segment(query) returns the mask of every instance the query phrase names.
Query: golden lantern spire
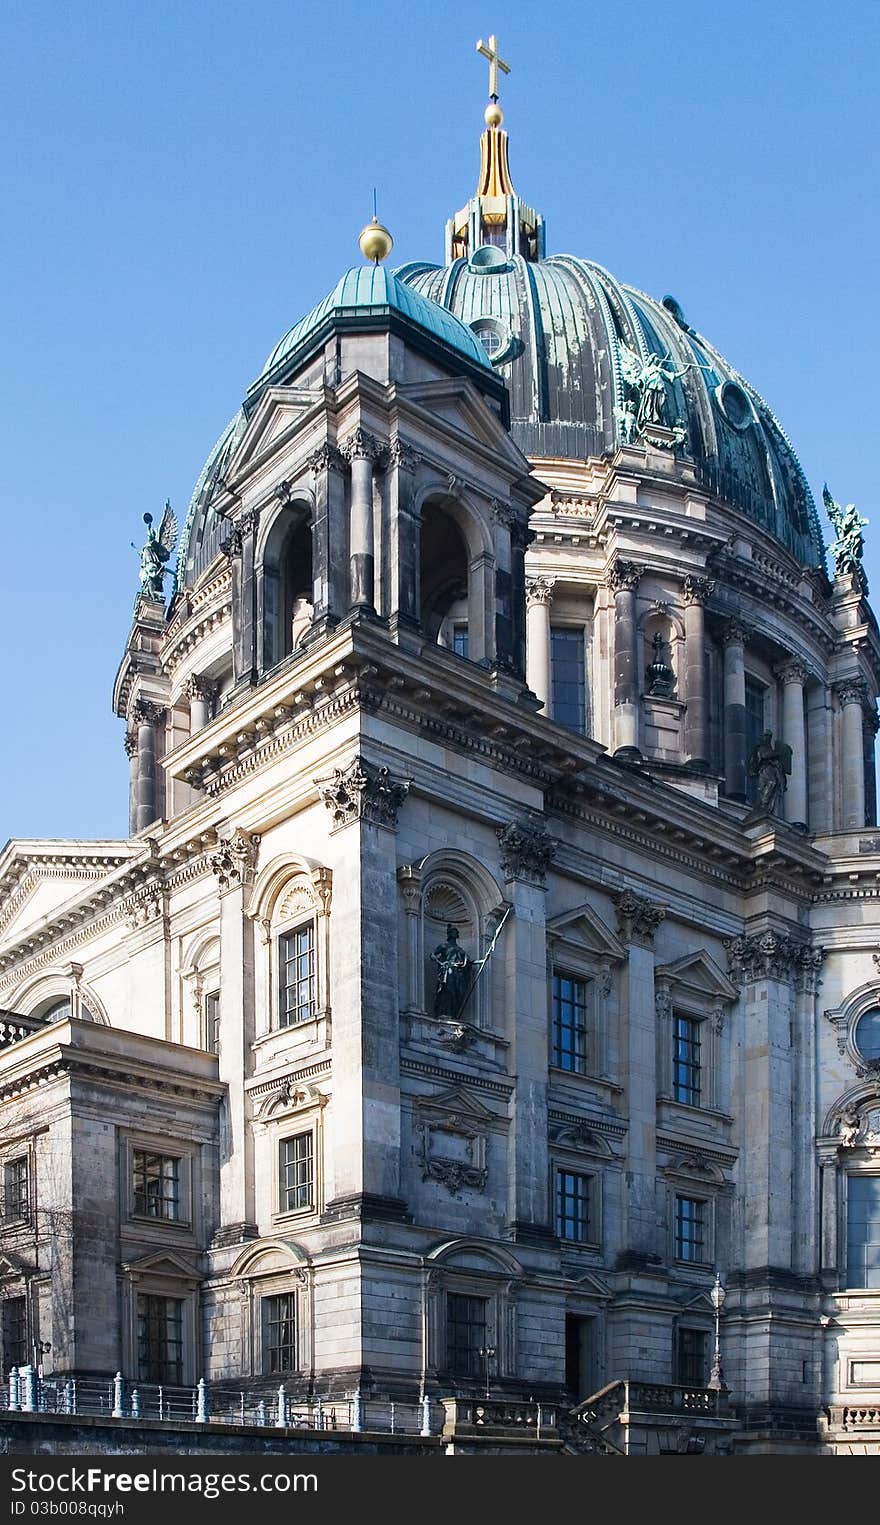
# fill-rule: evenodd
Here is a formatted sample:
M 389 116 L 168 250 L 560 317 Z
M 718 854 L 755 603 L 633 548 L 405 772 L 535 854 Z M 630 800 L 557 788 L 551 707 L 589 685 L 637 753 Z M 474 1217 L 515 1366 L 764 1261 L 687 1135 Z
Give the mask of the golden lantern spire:
M 509 75 L 511 66 L 501 57 L 496 36 L 491 34 L 487 43 L 480 39 L 475 50 L 489 61 L 489 102 L 484 114 L 486 129 L 481 139 L 481 166 L 477 195 L 496 197 L 515 194 L 509 170 L 508 157 L 507 134 L 501 130 L 504 117 L 498 101 L 498 70 Z

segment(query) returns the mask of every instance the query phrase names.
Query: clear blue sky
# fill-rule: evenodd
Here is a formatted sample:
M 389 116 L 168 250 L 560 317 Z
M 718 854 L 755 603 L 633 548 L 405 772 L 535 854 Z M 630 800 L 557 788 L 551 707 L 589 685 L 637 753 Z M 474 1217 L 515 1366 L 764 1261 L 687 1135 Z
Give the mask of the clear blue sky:
M 0 843 L 8 836 L 113 836 L 127 833 L 127 761 L 109 699 L 136 592 L 141 515 L 171 497 L 181 516 L 206 453 L 277 339 L 358 258 L 355 240 L 378 185 L 380 214 L 396 236 L 395 259 L 442 258 L 444 221 L 474 190 L 487 75 L 474 42 L 494 29 L 514 72 L 502 83 L 514 179 L 520 194 L 547 216 L 549 250 L 591 256 L 653 295 L 675 294 L 688 316 L 768 398 L 798 449 L 817 498 L 824 480 L 869 516 L 867 567 L 880 598 L 880 506 L 877 497 L 878 1 L 738 0 L 615 0 L 615 4 L 433 3 L 189 0 L 8 0 L 3 27 L 0 340 L 5 592 L 1 620 L 5 733 L 0 762 Z

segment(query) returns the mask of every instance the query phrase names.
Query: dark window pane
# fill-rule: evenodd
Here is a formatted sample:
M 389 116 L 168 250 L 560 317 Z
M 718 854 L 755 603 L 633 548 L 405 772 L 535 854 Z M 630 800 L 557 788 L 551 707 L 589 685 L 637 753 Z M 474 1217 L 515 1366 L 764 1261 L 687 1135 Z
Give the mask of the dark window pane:
M 760 741 L 765 728 L 764 713 L 766 688 L 760 682 L 747 676 L 745 680 L 746 736 L 746 757 L 747 761 Z M 746 793 L 749 803 L 755 803 L 757 796 L 757 777 L 746 776 Z
M 181 1385 L 183 1378 L 183 1300 L 139 1293 L 137 1300 L 138 1346 L 138 1375 L 140 1380 L 160 1384 Z
M 564 975 L 555 975 L 553 981 L 553 1066 L 572 1072 L 586 1073 L 587 1033 L 587 983 Z
M 485 1358 L 480 1355 L 480 1350 L 486 1348 L 487 1316 L 487 1300 L 481 1297 L 449 1293 L 446 1300 L 447 1328 L 447 1367 L 451 1374 L 467 1377 L 485 1377 Z
M 708 1340 L 706 1332 L 690 1329 L 679 1329 L 678 1334 L 677 1365 L 677 1382 L 683 1385 L 694 1386 L 705 1386 L 708 1378 L 707 1365 L 707 1350 Z
M 296 1293 L 286 1293 L 271 1297 L 264 1297 L 261 1302 L 263 1333 L 263 1372 L 267 1375 L 296 1371 L 297 1362 L 296 1337 Z
M 698 1106 L 701 1098 L 701 1064 L 700 1021 L 676 1015 L 673 1026 L 673 1096 L 676 1101 Z
M 675 1233 L 675 1253 L 677 1259 L 697 1263 L 703 1263 L 705 1258 L 705 1201 L 683 1197 L 676 1197 Z
M 159 1219 L 178 1219 L 180 1215 L 180 1159 L 137 1149 L 133 1153 L 133 1212 Z
M 880 1175 L 854 1175 L 849 1177 L 847 1196 L 847 1263 L 846 1282 L 849 1287 L 880 1288 Z
M 27 1334 L 27 1305 L 25 1296 L 5 1298 L 2 1305 L 2 1326 L 3 1358 L 6 1374 L 13 1366 L 20 1367 L 28 1363 L 30 1356 Z
M 219 1055 L 220 1037 L 220 997 L 219 992 L 211 992 L 205 998 L 205 1044 L 209 1052 Z
M 279 1026 L 288 1026 L 307 1020 L 315 1015 L 316 1006 L 315 987 L 315 956 L 314 923 L 310 922 L 279 938 Z
M 469 632 L 467 624 L 456 624 L 453 629 L 453 651 L 458 655 L 467 658 L 469 655 Z
M 4 1167 L 4 1218 L 8 1221 L 30 1221 L 29 1171 L 28 1156 L 23 1156 L 8 1162 Z
M 558 1237 L 564 1240 L 581 1243 L 588 1242 L 590 1237 L 590 1204 L 589 1199 L 590 1177 L 562 1170 L 556 1172 L 556 1232 Z
M 280 1210 L 284 1212 L 311 1207 L 313 1203 L 314 1166 L 313 1161 L 313 1134 L 309 1131 L 281 1141 L 279 1147 L 279 1160 L 280 1182 L 279 1202 Z
M 584 629 L 552 628 L 551 641 L 552 718 L 561 724 L 580 732 L 584 733 L 586 716 L 585 689 Z
M 869 1060 L 880 1059 L 880 1009 L 875 1008 L 865 1013 L 859 1020 L 856 1026 L 854 1037 L 855 1045 L 863 1057 Z

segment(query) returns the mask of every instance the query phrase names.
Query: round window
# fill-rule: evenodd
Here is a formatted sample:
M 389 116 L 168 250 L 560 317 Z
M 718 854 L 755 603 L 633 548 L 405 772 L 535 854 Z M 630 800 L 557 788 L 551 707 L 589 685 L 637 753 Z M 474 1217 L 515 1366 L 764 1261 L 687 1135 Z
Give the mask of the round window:
M 735 429 L 741 432 L 747 429 L 753 421 L 753 414 L 751 404 L 743 388 L 734 382 L 724 381 L 716 388 L 715 395 L 719 408 L 728 423 Z
M 854 1045 L 865 1060 L 880 1060 L 880 1008 L 874 1008 L 865 1013 L 857 1022 L 854 1033 Z
M 492 317 L 483 317 L 470 324 L 471 329 L 480 342 L 486 354 L 493 366 L 501 365 L 514 358 L 522 351 L 522 344 L 504 323 Z

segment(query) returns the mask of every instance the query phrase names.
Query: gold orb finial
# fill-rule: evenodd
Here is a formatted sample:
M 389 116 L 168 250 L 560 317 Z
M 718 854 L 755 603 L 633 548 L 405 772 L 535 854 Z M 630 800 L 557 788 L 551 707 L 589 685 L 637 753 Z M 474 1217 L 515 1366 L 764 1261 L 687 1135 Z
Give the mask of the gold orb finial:
M 484 115 L 484 119 L 488 128 L 500 128 L 504 120 L 503 111 L 496 101 L 492 101 L 487 105 Z
M 378 264 L 387 257 L 393 247 L 393 239 L 389 231 L 378 220 L 375 213 L 370 223 L 364 227 L 359 236 L 358 242 L 361 251 L 365 259 Z

